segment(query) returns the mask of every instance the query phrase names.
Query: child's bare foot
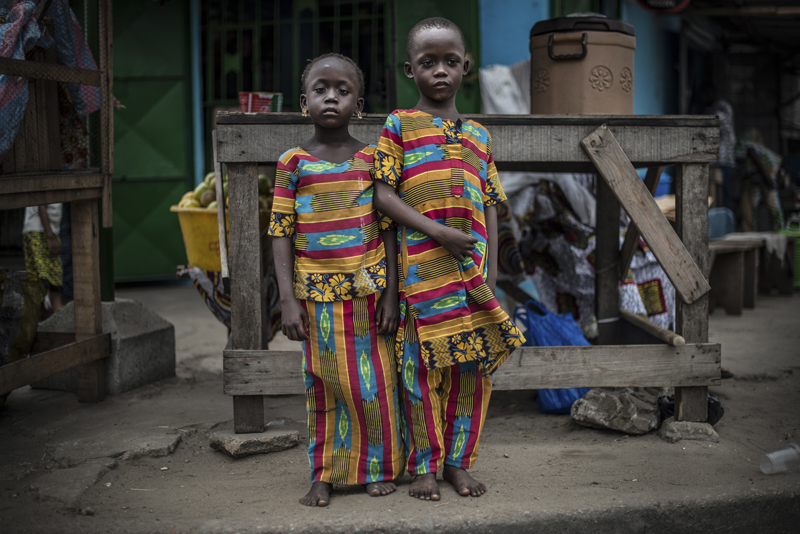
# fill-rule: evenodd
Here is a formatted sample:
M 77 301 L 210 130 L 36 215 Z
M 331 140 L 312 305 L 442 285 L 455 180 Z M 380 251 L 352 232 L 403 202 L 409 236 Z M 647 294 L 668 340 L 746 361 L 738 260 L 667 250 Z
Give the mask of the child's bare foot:
M 391 482 L 375 482 L 377 483 L 364 484 L 367 494 L 374 497 L 377 496 L 384 496 L 394 492 L 396 488 L 395 484 Z
M 409 495 L 424 500 L 429 500 L 438 501 L 440 498 L 440 494 L 439 487 L 436 481 L 436 473 L 429 473 L 422 475 L 417 475 L 414 480 L 409 490 Z
M 460 495 L 478 497 L 486 492 L 486 488 L 483 484 L 478 482 L 470 476 L 466 470 L 448 465 L 444 466 L 443 478 L 452 484 L 454 488 Z
M 311 489 L 300 501 L 301 504 L 313 507 L 324 507 L 329 504 L 330 496 L 332 489 L 332 485 L 329 483 L 318 481 L 313 483 Z

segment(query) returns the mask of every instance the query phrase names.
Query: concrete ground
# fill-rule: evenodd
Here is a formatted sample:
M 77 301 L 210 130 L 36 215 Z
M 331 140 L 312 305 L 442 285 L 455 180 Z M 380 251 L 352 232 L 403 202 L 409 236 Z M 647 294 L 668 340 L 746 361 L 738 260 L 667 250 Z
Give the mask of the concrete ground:
M 191 285 L 161 285 L 118 288 L 117 297 L 139 300 L 176 325 L 177 376 L 91 405 L 78 403 L 73 394 L 25 388 L 13 392 L 0 416 L 0 532 L 451 532 L 668 533 L 685 532 L 799 532 L 800 517 L 800 473 L 763 475 L 758 468 L 760 455 L 800 440 L 800 295 L 759 297 L 756 309 L 732 318 L 718 310 L 710 319 L 710 340 L 722 343 L 723 363 L 737 375 L 711 391 L 719 396 L 726 413 L 716 427 L 721 442 L 665 442 L 653 432 L 637 437 L 580 427 L 567 416 L 540 415 L 530 392 L 498 392 L 493 396 L 474 473 L 489 489 L 481 498 L 460 497 L 443 481 L 440 502 L 421 502 L 408 497 L 409 476 L 399 481 L 397 493 L 381 498 L 368 497 L 360 487 L 337 488 L 328 509 L 308 509 L 297 503 L 310 486 L 304 444 L 285 451 L 234 459 L 209 448 L 209 433 L 232 426 L 232 399 L 222 394 L 222 350 L 227 332 L 210 314 Z M 264 405 L 273 429 L 305 429 L 303 396 L 268 397 Z M 295 348 L 285 339 L 274 342 L 271 348 Z

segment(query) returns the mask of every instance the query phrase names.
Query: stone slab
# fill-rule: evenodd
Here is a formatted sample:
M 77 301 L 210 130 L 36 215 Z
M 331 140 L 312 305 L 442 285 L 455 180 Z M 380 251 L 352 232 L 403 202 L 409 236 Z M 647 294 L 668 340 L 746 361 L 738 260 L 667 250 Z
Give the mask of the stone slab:
M 112 342 L 110 356 L 105 360 L 106 380 L 106 394 L 115 395 L 163 379 L 175 376 L 175 335 L 174 326 L 152 310 L 133 300 L 118 299 L 114 302 L 102 302 L 102 331 L 111 333 Z M 39 332 L 74 332 L 74 303 L 70 303 L 39 325 Z M 72 369 L 35 383 L 32 387 L 70 391 L 77 391 L 77 372 Z
M 105 433 L 79 439 L 71 439 L 47 445 L 47 450 L 53 459 L 63 465 L 72 466 L 80 464 L 85 461 L 100 458 L 119 458 L 123 460 L 129 460 L 145 456 L 152 457 L 162 457 L 174 452 L 183 437 L 177 433 L 154 433 L 149 435 L 137 434 L 127 431 L 112 430 Z
M 688 440 L 705 441 L 719 443 L 719 437 L 717 433 L 709 423 L 701 422 L 676 421 L 672 416 L 664 421 L 658 433 L 661 438 L 671 443 L 675 443 L 681 440 Z
M 288 430 L 284 429 L 276 430 L 269 429 L 261 433 L 236 434 L 231 430 L 224 430 L 213 433 L 210 437 L 210 447 L 225 453 L 235 458 L 239 458 L 250 455 L 280 451 L 294 447 L 299 444 L 300 440 L 299 432 L 295 430 Z
M 588 392 L 585 396 L 574 403 L 571 410 L 571 417 L 579 424 L 593 428 L 606 428 L 634 435 L 644 434 L 658 427 L 660 420 L 660 414 L 657 403 L 657 398 L 662 392 L 661 388 L 628 387 L 630 388 L 595 388 Z
M 85 462 L 75 467 L 64 469 L 57 469 L 35 480 L 31 486 L 32 490 L 36 491 L 40 500 L 44 501 L 51 500 L 62 502 L 69 508 L 76 508 L 79 500 L 83 493 L 96 483 L 100 478 L 117 465 L 116 460 L 109 458 L 103 458 Z

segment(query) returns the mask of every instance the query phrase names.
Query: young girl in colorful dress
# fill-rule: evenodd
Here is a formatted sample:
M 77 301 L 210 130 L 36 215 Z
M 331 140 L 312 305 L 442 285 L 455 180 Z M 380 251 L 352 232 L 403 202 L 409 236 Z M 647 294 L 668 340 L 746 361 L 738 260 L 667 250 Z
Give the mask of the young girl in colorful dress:
M 491 136 L 479 123 L 461 118 L 455 106 L 456 91 L 469 68 L 463 35 L 456 25 L 443 18 L 421 20 L 408 34 L 405 74 L 414 80 L 421 95 L 415 109 L 395 111 L 388 117 L 376 152 L 375 207 L 398 223 L 398 248 L 401 259 L 400 288 L 401 320 L 397 338 L 397 353 L 404 390 L 405 438 L 409 472 L 416 476 L 408 493 L 423 500 L 440 500 L 436 473 L 443 469 L 443 477 L 462 495 L 481 496 L 487 489 L 465 471 L 473 466 L 491 392 L 491 374 L 524 339 L 494 298 L 497 254 L 497 228 L 495 204 L 505 201 L 493 160 Z
M 311 470 L 312 489 L 299 502 L 309 506 L 328 506 L 333 484 L 364 484 L 370 496 L 386 495 L 396 490 L 392 480 L 402 475 L 404 463 L 400 433 L 394 341 L 399 319 L 395 236 L 386 219 L 379 219 L 373 208 L 373 167 L 374 145 L 366 145 L 350 136 L 348 126 L 352 116 L 361 116 L 364 89 L 363 74 L 352 60 L 338 54 L 326 54 L 311 61 L 302 76 L 301 108 L 314 122 L 314 136 L 302 145 L 282 154 L 277 169 L 273 209 L 269 225 L 281 298 L 283 333 L 291 340 L 303 342 L 303 367 L 307 401 L 309 436 L 308 454 Z M 390 238 L 384 243 L 382 233 Z

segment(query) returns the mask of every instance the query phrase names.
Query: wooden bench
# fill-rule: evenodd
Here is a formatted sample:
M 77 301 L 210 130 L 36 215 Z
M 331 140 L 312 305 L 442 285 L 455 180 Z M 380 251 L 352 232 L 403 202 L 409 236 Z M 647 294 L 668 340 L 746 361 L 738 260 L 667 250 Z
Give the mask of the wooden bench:
M 709 305 L 709 313 L 713 312 L 717 305 L 722 306 L 728 315 L 741 315 L 743 308 L 754 309 L 758 285 L 759 250 L 764 246 L 762 241 L 741 241 L 716 240 L 709 243 L 709 247 L 711 270 L 709 281 L 711 286 Z

